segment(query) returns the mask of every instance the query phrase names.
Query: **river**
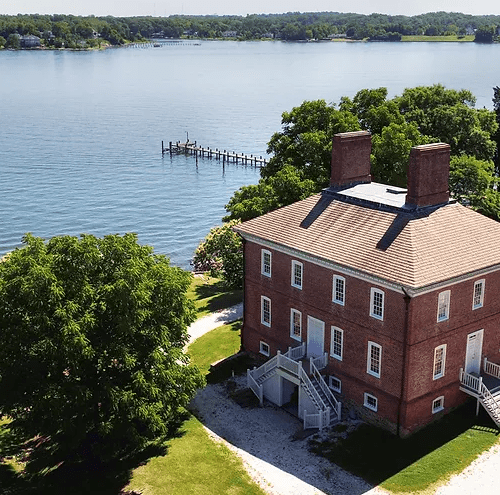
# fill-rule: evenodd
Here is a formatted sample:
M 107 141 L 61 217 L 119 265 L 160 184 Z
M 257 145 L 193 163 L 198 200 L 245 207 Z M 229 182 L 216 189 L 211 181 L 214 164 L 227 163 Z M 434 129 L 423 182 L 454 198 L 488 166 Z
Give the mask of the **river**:
M 359 89 L 386 86 L 391 98 L 407 87 L 440 83 L 451 89 L 469 88 L 477 98 L 477 107 L 492 108 L 493 86 L 500 85 L 500 46 L 469 43 L 310 43 L 203 41 L 144 48 L 122 48 L 88 52 L 50 51 L 0 51 L 0 112 L 2 129 L 0 133 L 0 256 L 19 245 L 25 231 L 44 237 L 88 232 L 100 236 L 110 233 L 138 232 L 140 242 L 153 245 L 156 252 L 167 254 L 174 264 L 187 268 L 195 248 L 211 227 L 221 223 L 225 205 L 235 189 L 258 181 L 259 171 L 253 167 L 233 164 L 223 166 L 219 161 L 182 156 L 161 155 L 161 141 L 195 140 L 202 145 L 265 156 L 267 140 L 280 128 L 281 113 L 306 100 L 322 98 L 337 103 L 342 95 L 353 96 Z

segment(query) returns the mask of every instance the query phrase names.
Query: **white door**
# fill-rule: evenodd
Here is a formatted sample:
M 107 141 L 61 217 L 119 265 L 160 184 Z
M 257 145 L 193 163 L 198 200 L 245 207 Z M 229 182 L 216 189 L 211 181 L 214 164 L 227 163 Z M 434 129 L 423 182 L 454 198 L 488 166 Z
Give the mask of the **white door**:
M 325 326 L 324 322 L 308 315 L 307 342 L 307 357 L 321 357 L 324 353 L 324 330 Z
M 472 333 L 467 336 L 467 347 L 466 352 L 465 371 L 468 373 L 473 373 L 480 374 L 482 352 L 483 330 L 481 330 Z

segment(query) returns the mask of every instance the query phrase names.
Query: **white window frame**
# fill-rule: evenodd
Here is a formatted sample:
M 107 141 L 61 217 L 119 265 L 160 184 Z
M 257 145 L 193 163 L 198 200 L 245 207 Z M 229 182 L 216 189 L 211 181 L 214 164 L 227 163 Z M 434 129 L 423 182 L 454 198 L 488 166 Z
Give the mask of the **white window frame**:
M 432 401 L 432 414 L 435 414 L 443 410 L 444 410 L 444 396 L 439 396 L 441 397 L 438 397 Z
M 340 361 L 344 360 L 343 359 L 343 330 L 335 326 L 331 326 L 331 331 L 330 352 L 330 356 Z M 335 352 L 335 348 L 340 346 L 340 353 Z M 335 339 L 336 336 L 340 336 L 340 343 L 338 341 L 339 339 Z M 337 343 L 337 346 L 334 345 Z
M 261 274 L 267 277 L 271 277 L 272 265 L 272 254 L 269 250 L 263 249 L 261 251 Z M 268 264 L 266 261 L 266 256 L 270 257 L 269 258 Z
M 261 296 L 261 323 L 266 326 L 270 327 L 271 325 L 271 301 L 268 297 L 264 296 Z M 265 308 L 265 304 L 268 303 L 268 310 L 266 313 Z M 268 319 L 266 318 L 266 314 L 268 315 Z
M 336 377 L 332 375 L 329 375 L 329 380 L 328 385 L 329 383 L 329 388 L 338 393 L 341 393 L 342 385 L 342 384 L 341 380 Z
M 436 380 L 443 377 L 445 374 L 446 352 L 447 344 L 443 344 L 439 346 L 437 346 L 434 350 L 433 373 L 433 379 Z
M 303 263 L 300 262 L 295 260 L 292 260 L 291 271 L 291 285 L 296 288 L 301 289 L 302 289 L 303 283 Z M 297 283 L 295 279 L 295 271 L 296 267 L 300 267 L 300 283 Z
M 265 356 L 269 357 L 270 355 L 270 345 L 263 341 L 260 341 L 260 343 L 259 352 Z
M 372 341 L 368 341 L 367 364 L 367 373 L 377 378 L 380 378 L 381 374 L 382 347 L 382 346 Z M 375 360 L 372 354 L 372 349 L 378 349 L 378 371 L 374 370 L 375 366 Z
M 382 320 L 384 319 L 384 308 L 385 296 L 384 291 L 376 288 L 371 288 L 370 297 L 370 316 L 377 319 Z M 382 297 L 381 298 L 381 305 L 378 304 L 378 296 Z
M 378 398 L 373 395 L 365 392 L 364 395 L 364 406 L 369 409 L 375 412 L 379 411 L 378 410 Z M 370 402 L 370 398 L 374 403 L 374 404 Z
M 473 296 L 472 309 L 474 310 L 483 307 L 484 299 L 484 295 L 485 281 L 486 280 L 483 279 L 475 281 L 473 291 Z M 479 293 L 477 293 L 478 286 L 480 289 Z
M 333 279 L 332 292 L 332 301 L 337 304 L 344 306 L 345 304 L 345 292 L 346 282 L 344 277 L 338 275 L 334 275 Z M 342 284 L 342 291 L 341 291 L 337 291 L 337 282 L 341 282 Z M 341 294 L 341 298 L 337 297 L 338 292 L 342 293 Z
M 292 338 L 296 340 L 301 341 L 302 337 L 302 313 L 296 309 L 292 308 L 290 314 L 290 335 Z M 295 332 L 295 321 L 294 316 L 297 315 L 299 319 L 299 333 L 298 336 Z
M 450 297 L 451 291 L 447 290 L 439 293 L 438 297 L 437 320 L 438 322 L 445 321 L 449 319 L 450 309 Z

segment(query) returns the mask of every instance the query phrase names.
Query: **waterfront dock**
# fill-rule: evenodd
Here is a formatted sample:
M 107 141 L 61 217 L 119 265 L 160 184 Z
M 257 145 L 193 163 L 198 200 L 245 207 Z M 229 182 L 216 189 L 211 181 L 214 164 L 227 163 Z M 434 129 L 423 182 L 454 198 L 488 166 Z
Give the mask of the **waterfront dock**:
M 164 147 L 164 143 L 162 140 L 162 155 L 169 153 L 170 155 L 177 154 L 187 154 L 194 155 L 197 159 L 198 156 L 213 159 L 220 160 L 224 163 L 248 164 L 257 167 L 261 167 L 266 165 L 268 160 L 265 158 L 251 154 L 237 153 L 233 151 L 223 150 L 211 148 L 209 147 L 205 148 L 197 144 L 197 142 L 174 142 L 170 141 L 168 147 Z

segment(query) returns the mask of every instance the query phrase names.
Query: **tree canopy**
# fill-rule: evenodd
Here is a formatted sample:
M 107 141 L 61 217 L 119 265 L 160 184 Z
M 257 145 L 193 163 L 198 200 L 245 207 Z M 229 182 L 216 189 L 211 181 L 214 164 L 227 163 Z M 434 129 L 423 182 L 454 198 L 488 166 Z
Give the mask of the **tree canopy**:
M 186 327 L 194 320 L 194 309 L 185 294 L 192 278 L 189 273 L 170 265 L 166 257 L 154 254 L 151 247 L 138 245 L 136 234 L 112 235 L 100 239 L 91 235 L 54 237 L 47 242 L 28 234 L 23 239 L 23 246 L 10 253 L 0 265 L 0 411 L 14 419 L 12 426 L 31 436 L 41 435 L 45 445 L 64 456 L 70 451 L 73 455 L 106 460 L 142 448 L 147 442 L 165 435 L 203 382 L 198 370 L 190 365 L 182 349 L 187 341 Z
M 205 271 L 209 271 L 212 277 L 222 277 L 224 284 L 229 288 L 241 288 L 243 285 L 243 248 L 241 238 L 231 228 L 240 221 L 231 221 L 219 226 L 212 228 L 209 233 L 197 248 L 194 255 L 193 262 L 196 270 Z
M 492 161 L 496 154 L 499 123 L 498 112 L 475 108 L 475 97 L 470 91 L 447 89 L 440 84 L 405 89 L 401 95 L 388 99 L 387 88 L 363 89 L 352 98 L 342 97 L 338 104 L 327 104 L 325 100 L 307 101 L 282 115 L 282 130 L 273 134 L 268 144 L 268 151 L 272 156 L 267 165 L 261 169 L 261 179 L 257 185 L 243 187 L 235 193 L 226 206 L 228 214 L 225 218 L 246 220 L 301 199 L 329 185 L 332 139 L 335 133 L 368 129 L 372 135 L 372 179 L 378 182 L 405 187 L 410 149 L 414 146 L 434 142 L 444 142 L 450 144 L 452 157 L 462 158 L 456 163 L 449 189 L 464 202 L 479 209 L 478 197 L 487 198 L 489 215 L 494 217 L 495 194 Z M 473 192 L 470 186 L 473 176 L 477 186 L 487 184 L 488 195 L 471 197 Z

